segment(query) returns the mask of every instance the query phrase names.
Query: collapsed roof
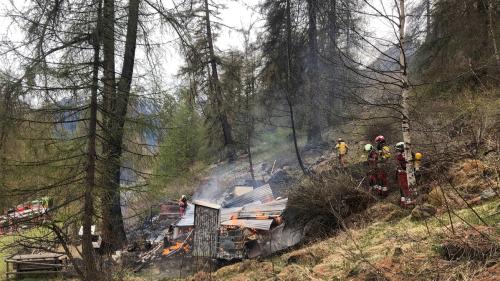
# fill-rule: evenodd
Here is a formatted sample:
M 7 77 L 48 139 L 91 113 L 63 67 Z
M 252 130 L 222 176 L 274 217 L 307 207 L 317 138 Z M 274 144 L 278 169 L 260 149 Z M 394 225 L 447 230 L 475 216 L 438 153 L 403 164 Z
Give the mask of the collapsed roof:
M 286 206 L 288 199 L 283 199 L 275 200 L 271 188 L 266 184 L 251 191 L 223 202 L 220 209 L 219 218 L 221 225 L 226 226 L 238 226 L 248 228 L 263 230 L 270 230 L 273 218 L 281 216 Z M 176 224 L 177 227 L 189 227 L 194 226 L 194 204 L 188 204 L 185 214 Z

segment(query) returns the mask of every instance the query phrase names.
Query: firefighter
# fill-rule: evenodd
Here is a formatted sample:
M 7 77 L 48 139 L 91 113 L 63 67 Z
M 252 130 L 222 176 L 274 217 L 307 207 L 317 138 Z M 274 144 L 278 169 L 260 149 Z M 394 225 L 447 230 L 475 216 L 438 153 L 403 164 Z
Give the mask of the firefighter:
M 409 188 L 406 170 L 406 166 L 407 162 L 404 153 L 404 142 L 400 142 L 395 145 L 396 153 L 396 159 L 398 164 L 397 169 L 397 178 L 400 189 L 401 198 L 399 203 L 403 206 L 411 205 L 413 202 L 411 199 L 411 192 Z
M 343 167 L 345 163 L 345 157 L 348 152 L 348 147 L 344 140 L 342 138 L 338 138 L 337 143 L 335 147 L 337 150 L 339 162 L 340 166 Z
M 377 192 L 379 195 L 386 196 L 388 192 L 388 181 L 387 174 L 384 169 L 380 166 L 379 159 L 380 159 L 377 150 L 370 144 L 365 145 L 365 150 L 368 154 L 367 160 L 369 169 L 367 176 L 369 180 L 370 190 Z
M 415 161 L 414 168 L 415 166 L 415 171 L 419 171 L 421 167 L 421 162 L 423 155 L 422 153 L 418 152 L 416 153 L 415 154 L 415 158 L 414 156 Z
M 407 164 L 404 154 L 404 142 L 399 142 L 395 145 L 396 153 L 396 159 L 398 162 L 399 168 L 403 170 L 406 170 L 406 162 Z
M 376 145 L 376 148 L 378 152 L 381 152 L 383 147 L 385 144 L 386 143 L 385 138 L 383 135 L 378 135 L 375 139 L 374 141 Z
M 418 152 L 416 154 L 415 152 L 414 163 L 415 175 L 417 183 L 418 184 L 420 183 L 421 175 L 421 169 L 422 163 L 421 163 L 423 155 L 422 153 Z
M 385 160 L 391 157 L 390 150 L 390 148 L 386 143 L 385 137 L 382 135 L 380 135 L 375 138 L 375 140 L 376 148 L 380 158 L 380 160 Z
M 186 209 L 188 205 L 187 203 L 187 199 L 186 195 L 182 195 L 178 202 L 179 206 L 179 210 L 181 217 L 184 216 Z

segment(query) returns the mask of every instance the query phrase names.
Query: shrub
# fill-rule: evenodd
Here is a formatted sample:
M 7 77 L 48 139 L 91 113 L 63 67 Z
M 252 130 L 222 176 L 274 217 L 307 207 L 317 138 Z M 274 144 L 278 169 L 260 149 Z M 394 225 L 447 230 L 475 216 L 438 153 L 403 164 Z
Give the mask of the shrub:
M 304 233 L 308 238 L 312 238 L 329 234 L 337 229 L 341 226 L 343 219 L 352 214 L 365 210 L 374 199 L 371 195 L 357 187 L 357 183 L 349 174 L 339 171 L 330 175 L 307 180 L 302 183 L 295 189 L 290 192 L 289 197 L 288 206 L 285 215 L 285 220 L 293 222 L 304 227 Z

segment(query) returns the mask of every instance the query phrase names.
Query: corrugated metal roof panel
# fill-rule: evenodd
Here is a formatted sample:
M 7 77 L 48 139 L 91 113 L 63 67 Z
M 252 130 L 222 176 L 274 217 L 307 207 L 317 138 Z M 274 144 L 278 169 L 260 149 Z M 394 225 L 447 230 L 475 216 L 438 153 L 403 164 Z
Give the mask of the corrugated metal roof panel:
M 188 203 L 188 206 L 185 213 L 181 218 L 175 225 L 175 226 L 182 227 L 190 226 L 194 226 L 194 205 Z
M 239 213 L 239 218 L 248 218 L 269 217 L 273 217 L 280 216 L 283 212 L 286 207 L 287 199 L 281 199 L 283 200 L 278 200 L 258 205 L 245 206 Z
M 272 219 L 254 220 L 240 219 L 236 219 L 234 220 L 230 220 L 222 222 L 221 225 L 230 226 L 238 226 L 246 228 L 250 228 L 264 230 L 269 230 L 273 221 Z
M 194 205 L 198 205 L 214 209 L 220 209 L 221 206 L 217 204 L 206 201 L 200 200 L 194 200 L 193 203 Z
M 283 211 L 286 207 L 288 199 L 286 197 L 285 199 L 275 200 L 265 203 L 257 205 L 247 205 L 243 207 L 243 211 L 261 211 L 268 210 L 270 211 L 279 210 Z
M 239 213 L 242 209 L 242 207 L 235 207 L 233 208 L 222 208 L 220 211 L 220 221 L 225 221 L 229 220 L 233 217 L 239 217 Z
M 234 198 L 222 204 L 224 208 L 235 207 L 241 207 L 248 204 L 258 201 L 263 202 L 268 202 L 274 199 L 272 191 L 270 186 L 267 184 L 257 188 L 252 191 L 242 195 Z

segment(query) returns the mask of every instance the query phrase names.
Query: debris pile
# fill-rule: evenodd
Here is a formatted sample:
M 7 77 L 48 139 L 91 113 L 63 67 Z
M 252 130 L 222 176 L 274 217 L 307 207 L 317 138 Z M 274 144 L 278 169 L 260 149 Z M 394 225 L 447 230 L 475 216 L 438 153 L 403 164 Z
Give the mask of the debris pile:
M 500 247 L 495 240 L 496 234 L 495 228 L 491 227 L 486 227 L 478 226 L 473 229 L 466 229 L 464 228 L 458 229 L 456 234 L 452 237 L 446 238 L 441 245 L 442 253 L 443 257 L 447 260 L 469 260 L 484 261 L 488 259 L 494 260 L 500 258 Z
M 302 235 L 291 235 L 291 231 L 284 232 L 284 221 L 282 215 L 289 199 L 283 198 L 274 198 L 272 190 L 268 183 L 257 188 L 240 186 L 235 187 L 224 195 L 224 199 L 220 205 L 194 201 L 195 205 L 209 206 L 218 210 L 218 220 L 216 246 L 216 258 L 228 260 L 253 257 L 274 252 L 293 245 L 300 241 Z M 185 214 L 175 225 L 173 238 L 177 241 L 186 233 L 192 233 L 195 223 L 195 206 L 189 204 Z M 167 254 L 181 246 L 178 241 L 174 247 L 164 250 Z M 194 228 L 194 232 L 203 230 Z

